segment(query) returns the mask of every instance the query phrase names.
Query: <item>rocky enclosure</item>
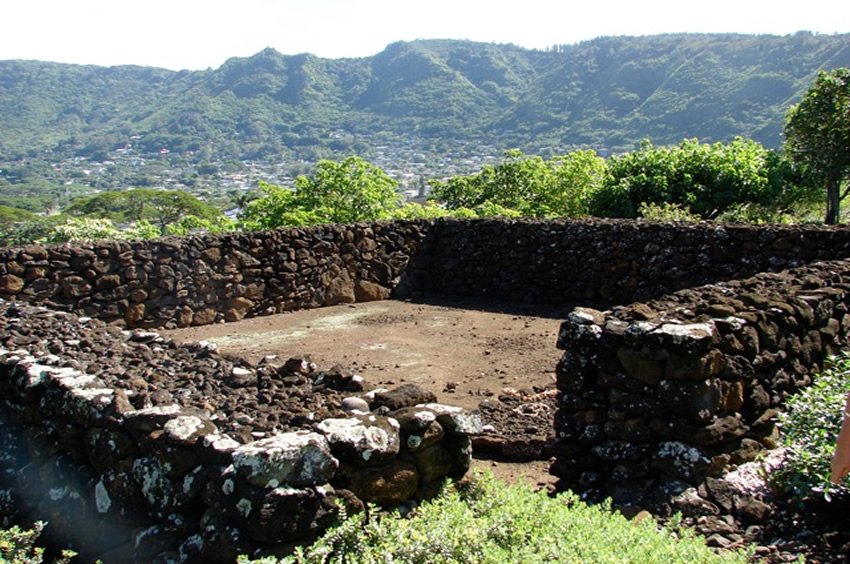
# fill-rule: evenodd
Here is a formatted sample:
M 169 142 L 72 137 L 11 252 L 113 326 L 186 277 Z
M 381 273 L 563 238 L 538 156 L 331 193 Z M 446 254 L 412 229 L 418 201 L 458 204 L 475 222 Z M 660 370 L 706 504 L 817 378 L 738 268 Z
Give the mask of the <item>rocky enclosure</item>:
M 324 371 L 304 359 L 250 365 L 224 358 L 208 345 L 180 346 L 151 332 L 122 330 L 92 319 L 38 307 L 0 302 L 0 387 L 4 400 L 0 431 L 2 450 L 1 515 L 12 516 L 28 507 L 35 517 L 50 521 L 49 534 L 82 553 L 85 559 L 101 558 L 105 562 L 145 562 L 155 558 L 230 563 L 240 554 L 286 550 L 287 543 L 309 539 L 334 522 L 342 506 L 349 512 L 363 510 L 365 502 L 392 506 L 434 496 L 446 476 L 461 477 L 470 466 L 471 437 L 482 430 L 479 415 L 434 402 L 434 395 L 413 386 L 367 391 L 363 380 L 340 369 Z
M 850 267 L 840 260 L 782 272 L 818 260 L 850 257 L 850 231 L 838 228 L 656 223 L 610 220 L 532 221 L 467 221 L 441 220 L 330 226 L 209 237 L 0 249 L 0 297 L 4 297 L 0 373 L 4 480 L 11 480 L 15 493 L 4 483 L 0 504 L 33 492 L 35 497 L 24 504 L 55 517 L 57 531 L 84 534 L 83 547 L 111 544 L 103 559 L 230 559 L 237 553 L 285 550 L 286 544 L 318 533 L 332 521 L 340 505 L 354 511 L 365 501 L 394 504 L 431 495 L 443 476 L 461 475 L 469 464 L 470 437 L 481 429 L 476 415 L 438 404 L 418 387 L 368 393 L 363 382 L 343 369 L 323 371 L 304 360 L 253 365 L 223 357 L 205 345 L 180 346 L 142 329 L 202 325 L 304 308 L 408 296 L 423 292 L 529 303 L 582 303 L 609 306 L 643 300 L 652 301 L 602 310 L 576 309 L 564 323 L 558 343 L 566 351 L 558 367 L 559 397 L 541 398 L 558 405 L 555 472 L 569 485 L 635 503 L 669 503 L 670 497 L 748 458 L 771 440 L 772 417 L 787 393 L 806 384 L 829 350 L 845 345 L 850 322 L 845 286 Z M 80 527 L 86 514 L 95 526 Z

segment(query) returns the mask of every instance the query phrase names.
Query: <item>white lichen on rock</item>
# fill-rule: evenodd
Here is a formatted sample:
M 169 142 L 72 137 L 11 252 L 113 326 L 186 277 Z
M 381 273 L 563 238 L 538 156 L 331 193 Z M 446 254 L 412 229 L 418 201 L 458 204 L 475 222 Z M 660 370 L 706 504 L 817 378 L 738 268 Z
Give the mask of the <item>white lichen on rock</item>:
M 236 508 L 243 517 L 246 518 L 249 516 L 252 510 L 252 505 L 249 499 L 242 498 L 236 505 Z
M 235 470 L 252 485 L 263 487 L 272 480 L 277 480 L 279 484 L 312 485 L 328 482 L 335 473 L 339 462 L 331 455 L 327 441 L 323 435 L 305 430 L 279 434 L 243 445 L 233 451 L 232 460 Z
M 216 430 L 215 426 L 209 421 L 195 415 L 180 415 L 169 420 L 165 424 L 163 429 L 169 436 L 177 441 L 191 443 L 196 441 L 202 435 Z
M 95 502 L 96 508 L 99 513 L 107 513 L 112 504 L 112 501 L 107 490 L 102 478 L 95 484 Z

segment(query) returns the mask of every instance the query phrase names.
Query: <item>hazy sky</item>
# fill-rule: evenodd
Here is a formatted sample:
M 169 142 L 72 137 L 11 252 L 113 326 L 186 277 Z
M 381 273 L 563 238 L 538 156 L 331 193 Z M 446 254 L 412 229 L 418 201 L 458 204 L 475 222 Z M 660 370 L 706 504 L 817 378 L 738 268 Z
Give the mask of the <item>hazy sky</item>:
M 231 56 L 248 56 L 270 46 L 285 54 L 308 52 L 330 58 L 372 56 L 393 41 L 423 38 L 450 38 L 513 44 L 533 48 L 574 43 L 604 35 L 643 35 L 668 32 L 731 32 L 785 34 L 803 30 L 829 34 L 850 32 L 850 0 L 627 0 L 512 0 L 142 0 L 135 2 L 120 0 L 3 0 L 0 16 L 0 59 L 31 59 L 98 65 L 135 64 L 178 69 L 216 68 Z

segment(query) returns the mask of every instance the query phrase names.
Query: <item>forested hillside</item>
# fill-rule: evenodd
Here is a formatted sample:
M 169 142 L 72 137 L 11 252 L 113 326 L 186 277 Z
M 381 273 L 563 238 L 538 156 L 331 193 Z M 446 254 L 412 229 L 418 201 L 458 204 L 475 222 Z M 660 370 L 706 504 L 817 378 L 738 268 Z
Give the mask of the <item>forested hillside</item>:
M 850 66 L 850 35 L 817 35 L 803 32 L 788 36 L 708 35 L 681 34 L 638 37 L 608 37 L 539 52 L 513 46 L 449 40 L 428 40 L 390 44 L 382 53 L 366 58 L 329 60 L 307 55 L 285 56 L 269 48 L 251 57 L 230 59 L 218 69 L 180 72 L 129 66 L 107 68 L 26 61 L 0 61 L 0 161 L 38 153 L 91 156 L 123 146 L 133 136 L 140 150 L 193 151 L 198 161 L 227 158 L 271 159 L 284 154 L 360 153 L 369 144 L 415 139 L 424 143 L 459 142 L 560 153 L 589 146 L 604 153 L 634 148 L 640 139 L 649 137 L 657 144 L 675 143 L 695 136 L 705 141 L 725 141 L 737 136 L 749 137 L 770 147 L 779 146 L 784 113 L 806 88 L 818 70 Z

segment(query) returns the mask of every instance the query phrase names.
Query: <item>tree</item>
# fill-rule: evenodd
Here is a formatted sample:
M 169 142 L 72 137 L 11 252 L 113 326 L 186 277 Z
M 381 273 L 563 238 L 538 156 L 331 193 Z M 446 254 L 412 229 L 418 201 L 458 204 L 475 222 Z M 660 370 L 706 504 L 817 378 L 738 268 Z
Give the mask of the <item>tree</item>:
M 826 207 L 825 224 L 835 224 L 839 221 L 840 203 L 850 192 L 850 186 L 841 192 L 841 182 L 850 179 L 850 69 L 838 68 L 830 72 L 820 71 L 813 84 L 805 93 L 800 103 L 790 108 L 786 114 L 785 133 L 785 148 L 790 158 L 794 161 L 808 166 L 826 187 Z
M 145 189 L 134 189 L 117 192 L 106 192 L 90 197 L 75 201 L 65 212 L 72 215 L 109 219 L 118 222 L 135 222 L 146 220 L 154 222 L 159 228 L 161 233 L 165 234 L 167 226 L 183 217 L 191 215 L 213 221 L 222 215 L 220 211 L 187 192 Z
M 707 219 L 716 219 L 729 210 L 748 205 L 777 209 L 789 207 L 810 197 L 811 192 L 802 175 L 781 158 L 755 141 L 738 138 L 728 143 L 702 144 L 695 139 L 685 140 L 676 147 L 657 147 L 645 140 L 638 151 L 612 157 L 608 161 L 609 174 L 602 189 L 593 194 L 590 208 L 594 215 L 620 217 L 637 217 L 641 208 L 655 210 L 667 205 L 677 206 L 681 211 Z
M 183 217 L 191 215 L 199 218 L 211 220 L 215 219 L 222 215 L 220 211 L 200 200 L 191 194 L 181 191 L 166 191 L 152 190 L 145 194 L 136 194 L 135 197 L 142 209 L 142 219 L 151 219 L 157 224 L 162 234 L 166 233 L 167 226 Z M 140 192 L 135 190 L 131 192 Z
M 35 221 L 37 217 L 36 215 L 29 211 L 18 208 L 0 205 L 0 226 L 9 226 L 18 223 Z
M 260 182 L 260 189 L 265 195 L 248 203 L 239 217 L 247 228 L 266 229 L 289 225 L 310 225 L 322 223 L 347 223 L 390 219 L 401 204 L 401 198 L 397 191 L 398 183 L 379 168 L 358 157 L 351 156 L 340 162 L 325 160 L 319 161 L 314 177 L 300 176 L 295 179 L 295 189 L 291 190 L 264 182 Z
M 383 170 L 359 157 L 351 156 L 339 163 L 328 160 L 319 161 L 314 177 L 302 176 L 296 177 L 296 200 L 301 208 L 316 212 L 325 221 L 333 223 L 348 223 L 390 218 L 390 212 L 400 205 L 401 199 L 397 191 L 398 183 L 386 174 Z
M 578 151 L 546 161 L 541 156 L 527 156 L 517 150 L 506 151 L 503 161 L 495 166 L 485 166 L 481 172 L 472 175 L 452 177 L 444 181 L 432 181 L 433 189 L 431 198 L 443 204 L 450 210 L 474 210 L 477 216 L 501 215 L 543 217 L 578 216 L 587 215 L 590 196 L 601 187 L 606 176 L 606 162 L 592 150 Z

